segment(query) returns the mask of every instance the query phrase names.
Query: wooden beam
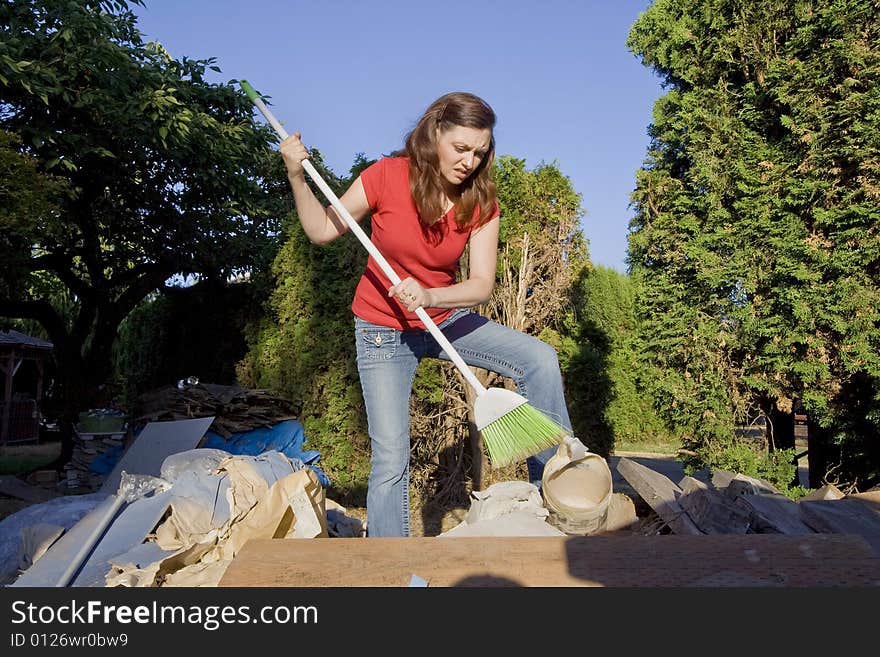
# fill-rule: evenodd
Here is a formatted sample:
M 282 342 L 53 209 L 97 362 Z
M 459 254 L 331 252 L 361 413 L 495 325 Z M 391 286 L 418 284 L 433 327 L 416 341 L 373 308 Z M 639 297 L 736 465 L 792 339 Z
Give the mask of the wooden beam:
M 35 360 L 37 368 L 37 381 L 35 398 L 39 408 L 43 395 L 43 382 L 45 374 L 44 367 L 44 360 L 41 358 Z
M 807 534 L 812 533 L 812 529 L 801 521 L 801 514 L 797 503 L 782 494 L 755 494 L 738 496 L 734 503 L 750 513 L 752 530 L 759 533 L 770 532 L 785 534 Z
M 803 521 L 817 532 L 855 534 L 863 536 L 880 557 L 880 514 L 858 499 L 850 498 L 835 500 L 802 501 L 798 504 Z
M 678 499 L 683 491 L 667 477 L 647 467 L 625 457 L 621 457 L 617 464 L 617 469 L 620 473 L 642 498 L 667 524 L 674 533 L 689 535 L 699 535 L 703 533 L 679 504 Z
M 480 587 L 725 587 L 880 586 L 880 561 L 861 537 L 827 534 L 800 536 L 746 534 L 715 536 L 638 536 L 600 535 L 581 537 L 470 537 L 269 539 L 248 541 L 235 556 L 218 585 L 225 587 L 407 587 L 414 574 L 427 581 L 429 587 L 475 586 Z
M 845 497 L 845 494 L 832 484 L 825 484 L 825 485 L 800 498 L 797 502 L 801 503 L 805 501 L 830 500 L 841 499 Z
M 678 500 L 680 505 L 702 531 L 708 534 L 743 534 L 747 532 L 750 526 L 750 514 L 742 509 L 736 506 L 719 492 L 710 488 L 704 483 L 692 477 L 687 476 L 680 481 L 683 494 Z
M 12 381 L 14 374 L 13 368 L 14 358 L 14 351 L 9 354 L 7 366 L 4 368 L 5 376 L 4 402 L 2 416 L 0 419 L 0 444 L 6 444 L 9 438 L 9 430 L 11 410 L 12 390 L 13 388 Z

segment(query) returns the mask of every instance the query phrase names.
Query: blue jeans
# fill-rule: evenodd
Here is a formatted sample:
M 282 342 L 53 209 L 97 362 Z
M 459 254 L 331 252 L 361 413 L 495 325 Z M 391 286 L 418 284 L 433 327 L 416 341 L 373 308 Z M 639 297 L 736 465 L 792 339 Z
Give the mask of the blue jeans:
M 450 360 L 430 333 L 421 329 L 402 331 L 369 323 L 355 316 L 357 363 L 368 419 L 368 429 L 371 440 L 371 470 L 368 483 L 367 504 L 367 527 L 369 536 L 409 536 L 409 484 L 410 428 L 409 401 L 417 365 L 422 358 L 430 357 Z M 439 327 L 466 363 L 495 372 L 514 381 L 518 392 L 532 405 L 570 431 L 571 425 L 564 398 L 562 379 L 556 352 L 551 346 L 531 336 L 488 320 L 466 309 L 457 309 Z M 554 446 L 526 460 L 530 481 L 540 487 L 544 465 L 557 450 Z

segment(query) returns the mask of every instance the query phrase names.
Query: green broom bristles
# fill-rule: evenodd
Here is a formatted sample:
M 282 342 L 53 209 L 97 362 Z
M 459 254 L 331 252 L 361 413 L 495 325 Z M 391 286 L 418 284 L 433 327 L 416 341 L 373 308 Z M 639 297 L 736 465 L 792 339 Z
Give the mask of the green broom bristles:
M 532 456 L 548 448 L 559 444 L 564 436 L 571 433 L 531 405 L 524 403 L 503 415 L 483 428 L 481 432 L 488 451 L 490 460 L 495 467 L 503 467 Z

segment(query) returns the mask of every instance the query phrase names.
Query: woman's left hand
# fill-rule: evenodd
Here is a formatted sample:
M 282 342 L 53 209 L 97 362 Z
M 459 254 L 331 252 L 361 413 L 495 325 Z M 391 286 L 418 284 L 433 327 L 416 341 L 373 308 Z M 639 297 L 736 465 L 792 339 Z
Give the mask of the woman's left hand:
M 416 281 L 412 277 L 408 277 L 400 282 L 399 284 L 391 287 L 388 294 L 389 297 L 393 296 L 397 298 L 401 304 L 410 312 L 414 312 L 420 306 L 427 307 L 431 307 L 431 299 L 430 290 L 424 288 Z

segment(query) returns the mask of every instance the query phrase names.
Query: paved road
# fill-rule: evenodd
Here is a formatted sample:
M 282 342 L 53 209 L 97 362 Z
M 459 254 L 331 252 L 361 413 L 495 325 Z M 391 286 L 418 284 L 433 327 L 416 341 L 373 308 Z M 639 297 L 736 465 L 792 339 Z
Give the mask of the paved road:
M 608 465 L 612 472 L 612 479 L 614 491 L 628 493 L 631 488 L 628 483 L 616 469 L 621 456 L 645 466 L 667 477 L 677 485 L 685 475 L 682 462 L 676 459 L 675 454 L 661 454 L 638 452 L 625 452 L 617 452 L 608 459 Z

